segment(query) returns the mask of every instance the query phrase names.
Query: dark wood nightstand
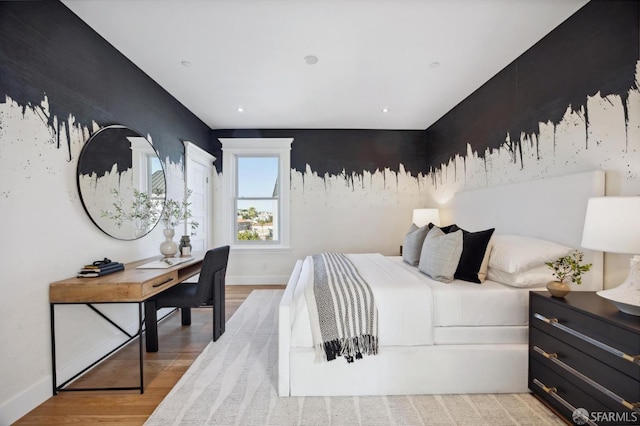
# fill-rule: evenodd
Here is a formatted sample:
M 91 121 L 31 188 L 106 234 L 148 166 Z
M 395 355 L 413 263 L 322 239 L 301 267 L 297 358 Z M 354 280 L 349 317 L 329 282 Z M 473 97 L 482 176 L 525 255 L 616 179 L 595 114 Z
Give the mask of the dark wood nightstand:
M 619 312 L 615 306 L 593 292 L 577 292 L 573 291 L 563 299 L 552 297 L 548 292 L 530 292 L 529 319 L 529 376 L 528 385 L 534 394 L 551 406 L 562 416 L 575 424 L 606 425 L 640 425 L 640 318 Z

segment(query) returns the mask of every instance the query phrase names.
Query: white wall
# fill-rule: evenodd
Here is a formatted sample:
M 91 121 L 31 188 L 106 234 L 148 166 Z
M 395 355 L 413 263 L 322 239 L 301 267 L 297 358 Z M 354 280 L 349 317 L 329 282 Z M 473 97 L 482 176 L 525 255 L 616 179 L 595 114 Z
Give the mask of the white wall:
M 6 103 L 0 103 L 0 235 L 2 239 L 2 253 L 0 260 L 0 343 L 0 425 L 9 424 L 52 395 L 50 329 L 48 288 L 50 282 L 74 276 L 82 265 L 107 257 L 115 261 L 125 262 L 158 255 L 160 242 L 164 241 L 160 226 L 144 238 L 134 241 L 119 241 L 104 234 L 93 224 L 83 209 L 76 185 L 76 170 L 78 155 L 90 132 L 73 125 L 73 117 L 69 117 L 69 126 L 72 130 L 70 151 L 66 146 L 58 147 L 58 137 L 42 117 L 49 114 L 46 100 L 39 106 L 24 109 L 8 98 Z M 59 383 L 124 340 L 121 334 L 85 306 L 60 306 L 56 310 L 57 348 Z M 137 305 L 103 305 L 103 310 L 111 315 L 130 332 L 135 332 L 137 320 Z M 182 164 L 165 164 L 170 191 L 176 198 L 183 191 Z M 65 141 L 67 136 L 61 133 L 60 140 Z
M 425 176 L 411 177 L 401 166 L 399 174 L 385 169 L 372 174 L 366 172 L 361 176 L 319 176 L 307 167 L 306 174 L 291 170 L 291 249 L 284 251 L 257 250 L 250 253 L 232 251 L 227 274 L 227 284 L 240 284 L 285 283 L 296 261 L 307 255 L 324 251 L 351 252 L 378 252 L 388 255 L 398 255 L 402 240 L 411 223 L 412 208 L 425 207 Z M 217 207 L 214 229 L 215 245 L 226 244 L 220 231 L 223 225 Z M 221 204 L 222 173 L 215 177 L 214 186 L 215 196 L 214 207 Z

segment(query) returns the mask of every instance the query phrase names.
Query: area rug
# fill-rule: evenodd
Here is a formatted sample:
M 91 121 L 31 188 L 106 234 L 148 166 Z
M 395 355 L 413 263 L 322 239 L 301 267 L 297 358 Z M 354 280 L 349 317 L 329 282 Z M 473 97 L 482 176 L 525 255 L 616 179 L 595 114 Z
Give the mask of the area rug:
M 277 397 L 277 310 L 283 290 L 255 290 L 245 301 L 227 323 L 225 333 L 218 341 L 210 343 L 157 408 L 145 424 L 150 426 L 187 425 L 401 425 L 565 425 L 530 394 L 430 395 L 347 397 Z

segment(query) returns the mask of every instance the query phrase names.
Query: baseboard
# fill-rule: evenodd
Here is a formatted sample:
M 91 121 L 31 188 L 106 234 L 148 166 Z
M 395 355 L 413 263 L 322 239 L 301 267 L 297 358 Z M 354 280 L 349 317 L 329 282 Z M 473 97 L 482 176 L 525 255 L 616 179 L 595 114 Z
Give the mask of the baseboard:
M 47 375 L 25 390 L 4 403 L 0 408 L 0 425 L 11 424 L 48 399 L 53 396 L 53 379 L 51 373 Z M 64 366 L 58 366 L 57 373 L 57 384 L 59 385 L 72 376 L 103 356 L 127 339 L 123 336 L 118 334 L 110 337 L 103 342 L 70 361 Z M 133 325 L 137 328 L 137 323 Z
M 290 276 L 233 276 L 227 275 L 225 278 L 227 285 L 259 285 L 282 284 L 286 284 Z
M 51 375 L 46 375 L 31 386 L 4 402 L 0 406 L 0 425 L 8 425 L 12 424 L 19 419 L 52 396 L 52 379 Z
M 53 390 L 52 375 L 48 374 L 33 385 L 0 405 L 0 425 L 7 425 L 13 423 L 44 402 L 49 398 L 53 396 Z M 57 385 L 59 385 L 103 356 L 128 339 L 122 334 L 118 333 L 108 338 L 100 344 L 94 347 L 75 358 L 63 366 L 58 366 L 57 373 Z M 174 310 L 171 308 L 163 308 L 158 311 L 159 323 Z M 124 328 L 128 330 L 136 330 L 138 326 L 137 321 Z M 137 385 L 137 383 L 132 383 L 132 386 Z

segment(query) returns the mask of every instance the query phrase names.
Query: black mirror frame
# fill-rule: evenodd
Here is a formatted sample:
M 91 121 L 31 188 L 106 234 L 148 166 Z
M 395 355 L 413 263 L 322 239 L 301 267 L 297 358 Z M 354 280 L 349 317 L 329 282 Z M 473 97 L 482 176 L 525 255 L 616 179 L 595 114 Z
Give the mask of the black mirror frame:
M 87 206 L 82 192 L 81 181 L 81 176 L 86 174 L 81 172 L 81 168 L 85 165 L 83 161 L 83 156 L 86 156 L 93 142 L 104 136 L 107 131 L 118 130 L 124 133 L 131 133 L 131 137 L 139 137 L 145 139 L 157 157 L 161 168 L 166 187 L 166 171 L 158 153 L 154 146 L 144 137 L 134 130 L 126 126 L 120 125 L 110 125 L 101 128 L 90 136 L 83 146 L 79 155 L 76 171 L 76 180 L 77 188 L 83 208 L 87 215 L 97 228 L 110 237 L 118 240 L 127 241 L 133 241 L 142 238 L 153 230 L 159 222 L 159 219 L 154 223 L 149 225 L 146 232 L 134 238 L 129 238 L 113 235 L 103 228 L 96 220 Z M 113 166 L 117 160 L 110 161 L 100 158 L 98 163 L 103 166 L 108 166 L 109 162 Z M 133 168 L 133 164 L 129 160 L 128 168 Z

